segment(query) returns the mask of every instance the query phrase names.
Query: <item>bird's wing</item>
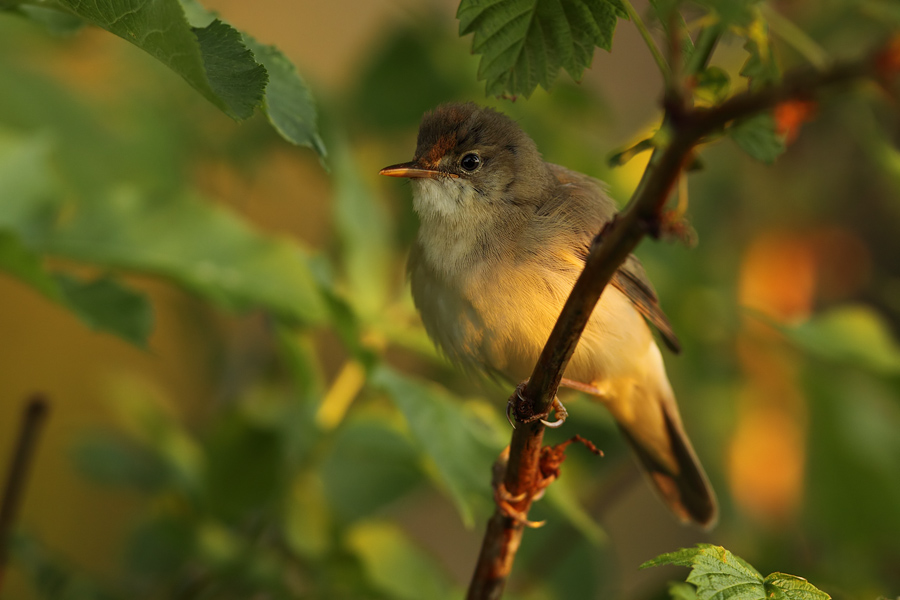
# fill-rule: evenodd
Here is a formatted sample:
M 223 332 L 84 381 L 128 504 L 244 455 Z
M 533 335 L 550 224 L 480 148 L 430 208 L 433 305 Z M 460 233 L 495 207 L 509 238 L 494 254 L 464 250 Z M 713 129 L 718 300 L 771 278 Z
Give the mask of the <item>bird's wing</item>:
M 667 317 L 659 305 L 658 298 L 639 260 L 633 255 L 629 255 L 625 262 L 617 271 L 611 280 L 611 284 L 625 294 L 641 314 L 651 323 L 655 326 L 660 333 L 667 347 L 675 353 L 679 353 L 681 349 L 679 341 Z
M 558 196 L 559 204 L 553 207 L 545 207 L 560 216 L 577 222 L 578 230 L 576 236 L 578 246 L 573 253 L 583 262 L 586 258 L 594 237 L 616 212 L 615 204 L 607 195 L 604 184 L 598 180 L 556 165 L 551 165 L 551 169 L 567 192 Z M 667 347 L 675 353 L 680 352 L 681 346 L 667 317 L 660 307 L 657 295 L 639 259 L 630 254 L 625 263 L 621 265 L 611 280 L 611 284 L 628 297 L 637 310 L 659 331 Z

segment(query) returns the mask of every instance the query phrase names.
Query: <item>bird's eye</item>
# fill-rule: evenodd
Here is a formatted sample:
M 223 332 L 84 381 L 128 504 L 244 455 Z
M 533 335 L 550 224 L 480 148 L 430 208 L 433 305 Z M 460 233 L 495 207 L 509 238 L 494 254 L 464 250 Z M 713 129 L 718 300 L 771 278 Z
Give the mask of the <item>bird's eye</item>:
M 471 173 L 477 170 L 482 163 L 481 159 L 477 154 L 473 153 L 469 153 L 464 155 L 460 161 L 460 167 L 465 171 Z

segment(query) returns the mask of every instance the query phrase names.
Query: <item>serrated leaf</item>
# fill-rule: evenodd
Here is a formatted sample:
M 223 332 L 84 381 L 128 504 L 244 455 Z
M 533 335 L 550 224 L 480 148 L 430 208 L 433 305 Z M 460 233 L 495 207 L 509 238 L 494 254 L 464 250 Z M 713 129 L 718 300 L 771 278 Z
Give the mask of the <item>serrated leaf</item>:
M 778 82 L 781 77 L 781 72 L 774 54 L 774 48 L 768 36 L 767 29 L 764 22 L 757 20 L 747 33 L 747 40 L 744 46 L 749 55 L 740 71 L 740 75 L 750 80 L 750 88 L 755 90 Z
M 727 134 L 742 150 L 752 157 L 767 164 L 772 164 L 786 149 L 784 136 L 777 132 L 775 119 L 771 113 L 761 113 L 737 122 L 727 128 Z
M 282 137 L 293 144 L 312 148 L 323 160 L 327 154 L 326 149 L 317 129 L 317 110 L 309 88 L 294 66 L 280 50 L 275 47 L 262 44 L 246 33 L 242 33 L 242 44 L 252 52 L 254 60 L 263 66 L 268 78 L 262 108 L 269 121 Z M 206 28 L 217 21 L 222 22 L 216 13 L 205 8 L 196 0 L 179 0 L 191 25 L 196 28 Z
M 641 565 L 640 569 L 663 565 L 672 565 L 690 567 L 691 571 L 686 581 L 696 587 L 696 597 L 702 600 L 765 600 L 771 598 L 779 598 L 803 600 L 827 600 L 831 597 L 818 590 L 804 579 L 779 573 L 773 573 L 764 579 L 759 572 L 748 563 L 722 547 L 708 544 L 699 544 L 694 548 L 687 548 L 671 553 L 664 554 Z
M 776 600 L 830 600 L 830 595 L 818 589 L 803 578 L 787 574 L 775 572 L 766 577 L 765 582 L 767 597 Z
M 492 464 L 499 452 L 501 446 L 483 422 L 441 388 L 414 380 L 380 365 L 373 373 L 370 380 L 373 386 L 385 390 L 403 414 L 414 438 L 424 454 L 434 466 L 434 474 L 439 484 L 445 488 L 456 505 L 466 525 L 470 527 L 474 523 L 475 506 L 490 497 L 489 478 Z
M 460 35 L 474 34 L 472 52 L 482 55 L 477 76 L 486 81 L 486 94 L 491 95 L 523 95 L 528 97 L 539 85 L 548 90 L 562 67 L 576 80 L 580 80 L 584 69 L 590 65 L 595 46 L 610 50 L 617 18 L 628 18 L 621 4 L 605 0 L 462 0 L 457 13 L 460 24 Z
M 178 0 L 119 0 L 115 2 L 85 2 L 81 0 L 58 0 L 60 4 L 79 17 L 120 37 L 142 49 L 180 75 L 201 94 L 233 118 L 239 119 L 248 118 L 262 99 L 266 84 L 265 69 L 256 63 L 247 49 L 242 43 L 238 32 L 224 23 L 210 24 L 208 28 L 192 29 Z M 246 80 L 239 81 L 235 77 L 236 73 L 248 76 Z
M 276 47 L 261 44 L 244 33 L 244 42 L 252 51 L 255 57 L 265 68 L 268 73 L 268 84 L 265 90 L 263 109 L 269 121 L 283 138 L 294 144 L 311 148 L 323 159 L 327 156 L 327 150 L 317 130 L 317 109 L 309 88 L 291 61 Z
M 227 113 L 239 119 L 249 118 L 262 102 L 269 79 L 266 68 L 254 59 L 254 55 L 244 43 L 241 33 L 229 25 L 217 19 L 204 28 L 193 28 L 199 44 L 209 85 L 218 98 L 222 99 L 228 106 Z

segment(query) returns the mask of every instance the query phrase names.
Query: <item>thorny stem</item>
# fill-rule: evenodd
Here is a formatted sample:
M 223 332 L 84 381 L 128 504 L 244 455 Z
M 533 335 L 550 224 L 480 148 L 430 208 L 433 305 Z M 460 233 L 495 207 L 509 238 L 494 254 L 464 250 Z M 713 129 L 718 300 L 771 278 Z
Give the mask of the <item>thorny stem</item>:
M 670 131 L 668 144 L 655 150 L 649 166 L 626 208 L 603 228 L 592 245 L 583 270 L 568 298 L 523 392 L 532 414 L 546 413 L 555 397 L 562 375 L 593 310 L 603 290 L 617 269 L 647 233 L 658 237 L 661 213 L 678 178 L 691 156 L 693 148 L 706 136 L 724 127 L 733 120 L 768 110 L 785 101 L 808 97 L 821 88 L 879 75 L 879 63 L 882 59 L 884 48 L 857 61 L 835 65 L 826 71 L 800 70 L 786 76 L 779 85 L 739 94 L 719 105 L 709 108 L 669 109 L 664 120 Z M 524 526 L 498 508 L 488 523 L 480 554 L 467 596 L 468 600 L 495 600 L 501 597 L 521 540 Z M 511 496 L 524 495 L 523 499 L 512 506 L 526 516 L 540 476 L 538 471 L 544 427 L 539 421 L 520 425 L 513 431 L 504 483 Z M 700 37 L 708 41 L 692 68 L 703 68 L 718 35 L 709 34 L 707 39 L 702 32 Z
M 1 590 L 3 581 L 13 526 L 19 505 L 23 496 L 29 468 L 39 434 L 47 413 L 47 403 L 43 396 L 36 394 L 30 398 L 23 413 L 22 422 L 0 503 L 0 588 Z

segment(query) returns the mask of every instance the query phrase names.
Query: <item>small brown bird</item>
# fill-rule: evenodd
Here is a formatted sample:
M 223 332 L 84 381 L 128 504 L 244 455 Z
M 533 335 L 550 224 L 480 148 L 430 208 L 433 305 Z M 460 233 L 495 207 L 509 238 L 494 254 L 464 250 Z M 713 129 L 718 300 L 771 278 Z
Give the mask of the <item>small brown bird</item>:
M 510 117 L 470 103 L 444 105 L 423 116 L 414 161 L 383 168 L 380 174 L 412 179 L 414 206 L 421 224 L 408 264 L 413 297 L 430 336 L 454 363 L 518 382 L 528 378 L 579 274 L 593 238 L 617 212 L 600 181 L 544 161 L 533 141 Z M 670 349 L 679 350 L 677 340 L 638 258 L 629 256 L 602 295 L 563 376 L 590 391 L 609 409 L 662 498 L 680 519 L 710 527 L 717 515 L 716 500 L 684 429 L 659 349 L 646 320 L 655 326 Z

